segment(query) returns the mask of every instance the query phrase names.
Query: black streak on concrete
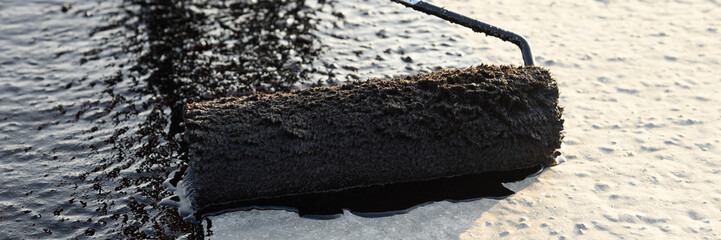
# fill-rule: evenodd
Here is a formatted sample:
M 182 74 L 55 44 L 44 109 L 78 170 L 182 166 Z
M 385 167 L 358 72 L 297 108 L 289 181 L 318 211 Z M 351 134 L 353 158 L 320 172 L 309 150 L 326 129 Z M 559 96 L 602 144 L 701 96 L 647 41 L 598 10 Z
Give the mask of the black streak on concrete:
M 350 83 L 342 86 L 308 89 L 285 93 L 213 100 L 186 105 L 185 115 L 186 139 L 190 147 L 190 164 L 187 184 L 193 204 L 201 210 L 221 204 L 265 198 L 330 191 L 356 187 L 427 180 L 493 171 L 503 171 L 550 165 L 555 149 L 560 148 L 562 124 L 556 82 L 545 69 L 533 67 L 481 66 L 462 70 L 447 70 L 401 78 Z

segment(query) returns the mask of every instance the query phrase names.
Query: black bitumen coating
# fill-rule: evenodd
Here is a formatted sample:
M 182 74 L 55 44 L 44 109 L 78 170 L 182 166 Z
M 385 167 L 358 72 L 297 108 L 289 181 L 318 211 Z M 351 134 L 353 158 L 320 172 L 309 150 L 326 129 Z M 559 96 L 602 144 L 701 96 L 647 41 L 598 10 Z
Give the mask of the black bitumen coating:
M 399 78 L 354 82 L 339 86 L 313 88 L 283 93 L 226 98 L 188 104 L 185 111 L 185 138 L 190 147 L 190 166 L 185 180 L 193 206 L 199 209 L 243 200 L 337 190 L 355 187 L 424 180 L 482 172 L 511 170 L 551 164 L 556 149 L 561 146 L 563 122 L 558 104 L 558 89 L 555 81 L 547 70 L 536 67 L 479 66 L 461 70 L 445 70 Z

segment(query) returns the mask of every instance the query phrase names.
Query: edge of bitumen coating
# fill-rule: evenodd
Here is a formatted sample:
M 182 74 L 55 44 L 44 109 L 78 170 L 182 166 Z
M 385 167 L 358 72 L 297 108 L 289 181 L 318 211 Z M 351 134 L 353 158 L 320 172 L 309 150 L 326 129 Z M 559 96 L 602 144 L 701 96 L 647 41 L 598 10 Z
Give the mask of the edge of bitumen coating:
M 539 67 L 481 66 L 464 69 L 453 69 L 390 79 L 376 79 L 337 86 L 312 88 L 283 93 L 224 98 L 187 104 L 185 111 L 185 139 L 190 145 L 188 176 L 184 179 L 191 203 L 198 209 L 247 200 L 339 190 L 356 187 L 425 180 L 493 171 L 504 171 L 551 164 L 555 150 L 560 147 L 563 127 L 562 110 L 558 105 L 558 90 L 556 82 L 548 71 Z

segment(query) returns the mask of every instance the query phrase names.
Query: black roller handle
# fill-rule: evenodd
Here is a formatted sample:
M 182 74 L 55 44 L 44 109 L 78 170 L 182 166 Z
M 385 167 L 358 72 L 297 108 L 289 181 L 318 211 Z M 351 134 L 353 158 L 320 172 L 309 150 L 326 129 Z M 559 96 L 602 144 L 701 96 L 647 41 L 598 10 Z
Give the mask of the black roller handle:
M 476 20 L 442 8 L 419 0 L 391 0 L 391 1 L 402 4 L 415 10 L 431 15 L 433 15 L 453 23 L 458 24 L 471 29 L 476 32 L 484 33 L 491 36 L 496 37 L 505 41 L 513 43 L 518 46 L 521 50 L 525 66 L 533 66 L 534 62 L 532 52 L 529 44 L 525 38 L 517 34 Z

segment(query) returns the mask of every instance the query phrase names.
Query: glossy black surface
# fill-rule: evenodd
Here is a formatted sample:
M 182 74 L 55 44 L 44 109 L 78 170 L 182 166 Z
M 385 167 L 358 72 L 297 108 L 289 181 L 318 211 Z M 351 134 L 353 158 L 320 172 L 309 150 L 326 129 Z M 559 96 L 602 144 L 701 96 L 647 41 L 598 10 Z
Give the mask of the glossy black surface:
M 229 210 L 272 209 L 290 209 L 297 212 L 301 216 L 318 217 L 322 218 L 343 213 L 343 209 L 347 209 L 357 215 L 368 217 L 379 217 L 404 213 L 416 206 L 426 203 L 445 200 L 454 201 L 470 200 L 485 197 L 505 197 L 515 193 L 502 185 L 501 183 L 519 181 L 541 170 L 540 166 L 532 168 L 498 172 L 489 172 L 423 181 L 419 181 L 345 189 L 340 191 L 306 194 L 240 202 L 203 209 L 199 214 L 215 215 Z

